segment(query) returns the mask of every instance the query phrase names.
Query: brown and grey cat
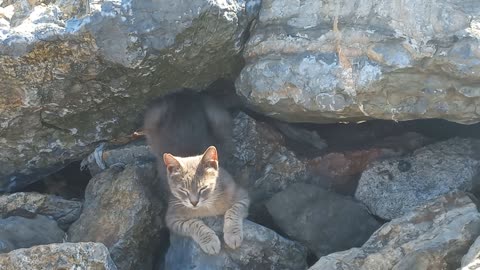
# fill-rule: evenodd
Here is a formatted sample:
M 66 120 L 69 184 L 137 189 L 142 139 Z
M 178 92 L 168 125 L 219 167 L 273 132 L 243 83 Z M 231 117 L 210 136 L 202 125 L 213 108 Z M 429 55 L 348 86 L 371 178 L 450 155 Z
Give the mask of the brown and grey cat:
M 230 248 L 234 249 L 240 246 L 243 240 L 243 220 L 247 215 L 250 201 L 247 192 L 235 183 L 229 173 L 219 166 L 217 150 L 214 146 L 210 146 L 202 155 L 187 157 L 179 157 L 166 153 L 163 157 L 167 173 L 168 183 L 171 191 L 166 218 L 166 224 L 170 230 L 181 235 L 190 237 L 199 244 L 203 251 L 209 254 L 217 254 L 220 250 L 220 241 L 215 232 L 201 221 L 201 217 L 224 215 L 224 241 Z

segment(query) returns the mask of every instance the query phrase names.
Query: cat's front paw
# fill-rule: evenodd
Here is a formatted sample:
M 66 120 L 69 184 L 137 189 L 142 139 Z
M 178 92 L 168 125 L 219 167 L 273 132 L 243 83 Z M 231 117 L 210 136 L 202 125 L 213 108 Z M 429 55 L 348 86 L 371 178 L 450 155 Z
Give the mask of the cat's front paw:
M 203 251 L 208 254 L 213 255 L 217 254 L 220 252 L 221 244 L 220 240 L 216 234 L 210 234 L 206 236 L 205 236 L 200 239 L 200 241 L 197 241 Z
M 243 230 L 240 228 L 235 230 L 228 229 L 224 231 L 224 240 L 228 247 L 235 249 L 239 247 L 243 241 Z

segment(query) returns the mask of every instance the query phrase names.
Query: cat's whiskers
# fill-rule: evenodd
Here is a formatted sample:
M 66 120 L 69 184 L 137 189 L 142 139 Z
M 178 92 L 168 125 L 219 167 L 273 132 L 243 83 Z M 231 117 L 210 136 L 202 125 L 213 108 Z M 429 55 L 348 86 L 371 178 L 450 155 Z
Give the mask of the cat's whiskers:
M 176 200 L 170 200 L 169 203 L 169 205 L 176 206 L 184 206 L 188 207 L 188 205 L 182 201 Z

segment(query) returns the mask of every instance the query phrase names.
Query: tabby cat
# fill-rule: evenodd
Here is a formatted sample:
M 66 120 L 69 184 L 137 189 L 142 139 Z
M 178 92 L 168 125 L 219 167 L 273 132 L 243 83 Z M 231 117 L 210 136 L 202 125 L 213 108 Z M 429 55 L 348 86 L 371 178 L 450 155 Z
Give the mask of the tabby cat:
M 250 201 L 245 190 L 236 185 L 229 173 L 219 166 L 217 150 L 214 146 L 210 146 L 202 155 L 187 157 L 179 157 L 166 153 L 163 157 L 167 172 L 168 182 L 171 192 L 166 218 L 167 225 L 170 230 L 181 235 L 190 237 L 199 244 L 203 251 L 209 254 L 217 254 L 220 250 L 220 240 L 213 230 L 207 226 L 199 218 L 210 216 L 224 215 L 224 241 L 230 248 L 235 249 L 239 247 L 243 240 L 243 220 L 247 215 Z

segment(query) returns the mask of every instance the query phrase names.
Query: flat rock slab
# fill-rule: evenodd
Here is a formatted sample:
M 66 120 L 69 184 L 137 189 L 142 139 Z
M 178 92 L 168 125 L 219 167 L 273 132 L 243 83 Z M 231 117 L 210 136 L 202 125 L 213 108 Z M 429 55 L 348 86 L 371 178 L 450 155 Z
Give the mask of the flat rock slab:
M 29 218 L 14 216 L 9 217 L 4 219 L 0 219 L 0 253 L 4 253 L 21 248 L 29 248 L 38 245 L 44 245 L 54 243 L 60 243 L 65 239 L 66 233 L 58 227 L 56 221 L 44 216 L 36 215 L 35 217 Z
M 286 190 L 276 194 L 267 202 L 266 206 L 276 225 L 292 239 L 296 240 L 308 247 L 319 257 L 334 252 L 361 246 L 381 224 L 372 217 L 365 207 L 351 198 L 327 191 L 314 185 L 302 184 L 294 184 L 287 188 Z
M 108 250 L 102 243 L 62 243 L 56 244 L 36 246 L 28 249 L 18 249 L 6 254 L 0 254 L 0 269 L 5 270 L 34 269 L 64 269 L 87 270 L 118 270 L 110 257 Z
M 35 193 L 18 192 L 12 194 L 0 196 L 0 217 L 5 217 L 19 215 L 37 214 L 50 217 L 57 221 L 59 227 L 65 230 L 69 227 L 71 223 L 78 219 L 82 210 L 82 201 L 67 200 L 57 196 Z
M 400 270 L 423 269 L 455 269 L 459 267 L 463 256 L 468 250 L 471 245 L 480 234 L 480 215 L 476 206 L 466 194 L 461 192 L 457 192 L 444 195 L 417 208 L 402 217 L 394 219 L 377 230 L 362 247 L 334 253 L 321 257 L 317 263 L 310 268 L 310 270 L 342 270 L 346 269 L 367 270 L 380 270 L 391 269 Z
M 234 250 L 227 247 L 223 241 L 223 237 L 221 233 L 223 230 L 223 218 L 206 218 L 205 223 L 217 233 L 222 243 L 221 252 L 217 255 L 209 255 L 203 252 L 199 246 L 191 239 L 171 234 L 171 244 L 166 256 L 165 266 L 164 270 L 178 270 L 193 269 L 197 270 L 232 269 L 252 270 L 275 269 L 306 269 L 306 249 L 299 244 L 281 237 L 273 231 L 260 225 L 247 220 L 244 221 L 244 239 L 242 244 L 238 249 Z
M 426 146 L 417 150 L 408 156 L 390 159 L 375 163 L 363 172 L 356 191 L 355 197 L 366 205 L 372 213 L 384 219 L 391 219 L 399 217 L 416 207 L 423 205 L 428 201 L 455 190 L 470 191 L 476 191 L 480 184 L 480 140 L 454 138 Z

